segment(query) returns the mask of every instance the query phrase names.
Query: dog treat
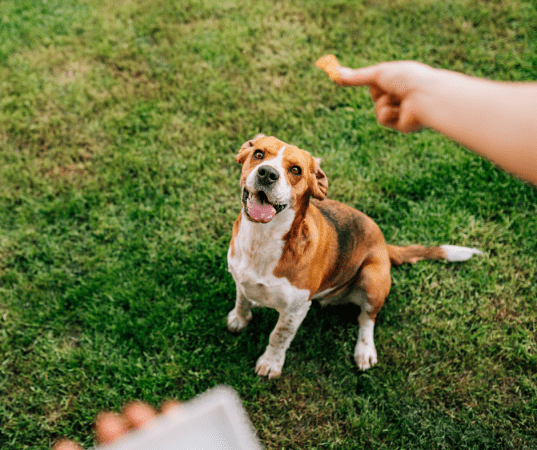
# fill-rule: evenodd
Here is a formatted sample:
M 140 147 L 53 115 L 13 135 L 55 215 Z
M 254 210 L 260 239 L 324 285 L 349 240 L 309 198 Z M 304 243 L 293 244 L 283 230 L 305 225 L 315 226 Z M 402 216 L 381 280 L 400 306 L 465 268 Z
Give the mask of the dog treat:
M 340 81 L 339 73 L 337 69 L 341 67 L 335 55 L 325 55 L 316 61 L 315 65 L 319 68 L 323 70 L 328 74 L 329 78 L 336 82 Z

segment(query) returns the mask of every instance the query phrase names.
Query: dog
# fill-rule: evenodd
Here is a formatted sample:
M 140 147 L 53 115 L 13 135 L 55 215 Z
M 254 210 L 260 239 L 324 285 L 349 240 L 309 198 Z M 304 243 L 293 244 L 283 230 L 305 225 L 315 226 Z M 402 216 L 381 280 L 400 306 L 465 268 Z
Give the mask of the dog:
M 232 235 L 227 257 L 229 270 L 236 284 L 236 304 L 227 317 L 228 330 L 235 333 L 243 331 L 252 318 L 251 307 L 260 306 L 269 307 L 278 311 L 279 317 L 265 352 L 257 361 L 255 371 L 257 375 L 272 378 L 280 376 L 288 348 L 311 305 L 311 300 L 318 300 L 322 305 L 352 303 L 360 306 L 358 339 L 354 353 L 354 359 L 361 370 L 369 369 L 378 362 L 373 336 L 375 319 L 389 292 L 391 284 L 390 268 L 392 264 L 413 263 L 423 259 L 443 259 L 449 261 L 462 261 L 482 252 L 470 248 L 447 245 L 428 247 L 417 245 L 402 247 L 387 244 L 378 225 L 362 212 L 336 201 L 326 199 L 328 184 L 327 178 L 320 166 L 320 160 L 309 153 L 274 137 L 259 135 L 243 144 L 235 159 L 242 167 L 240 178 L 242 209 L 233 226 Z

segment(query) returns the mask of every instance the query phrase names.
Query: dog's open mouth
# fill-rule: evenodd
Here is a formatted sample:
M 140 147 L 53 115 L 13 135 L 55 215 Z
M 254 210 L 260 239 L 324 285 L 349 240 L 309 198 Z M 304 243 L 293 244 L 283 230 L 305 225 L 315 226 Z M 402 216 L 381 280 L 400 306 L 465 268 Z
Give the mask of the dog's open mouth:
M 245 210 L 248 216 L 255 222 L 268 223 L 280 212 L 285 209 L 287 205 L 274 204 L 270 203 L 265 192 L 260 190 L 255 194 L 251 193 L 244 187 L 242 197 L 242 202 L 245 207 Z

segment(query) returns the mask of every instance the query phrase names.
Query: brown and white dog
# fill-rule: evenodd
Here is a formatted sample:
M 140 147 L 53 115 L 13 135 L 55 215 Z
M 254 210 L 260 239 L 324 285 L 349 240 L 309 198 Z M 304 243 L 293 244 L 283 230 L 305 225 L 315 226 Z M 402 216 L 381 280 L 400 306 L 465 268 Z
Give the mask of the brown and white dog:
M 279 313 L 279 319 L 269 338 L 269 345 L 257 362 L 255 371 L 258 375 L 273 378 L 281 374 L 286 352 L 314 298 L 324 305 L 350 302 L 360 306 L 358 339 L 354 354 L 355 361 L 362 371 L 378 363 L 373 337 L 375 318 L 389 292 L 391 283 L 390 270 L 391 264 L 414 263 L 422 259 L 445 259 L 449 261 L 462 261 L 482 252 L 475 249 L 454 246 L 424 247 L 417 245 L 402 247 L 387 245 L 381 231 L 374 221 L 361 212 L 336 201 L 325 199 L 328 185 L 326 174 L 320 169 L 320 160 L 311 156 L 308 152 L 271 137 L 260 135 L 243 144 L 235 160 L 243 165 L 240 181 L 243 207 L 234 225 L 228 255 L 228 266 L 236 284 L 237 294 L 235 308 L 227 315 L 228 329 L 234 333 L 243 330 L 252 318 L 251 307 L 264 306 L 276 309 Z

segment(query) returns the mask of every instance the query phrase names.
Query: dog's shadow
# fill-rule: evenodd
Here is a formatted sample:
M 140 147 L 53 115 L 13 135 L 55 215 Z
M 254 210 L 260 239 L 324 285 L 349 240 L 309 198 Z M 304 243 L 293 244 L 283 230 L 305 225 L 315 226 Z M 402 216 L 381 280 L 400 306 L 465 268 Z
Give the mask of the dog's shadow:
M 358 328 L 358 317 L 361 310 L 359 306 L 352 304 L 346 304 L 322 306 L 318 301 L 312 301 L 312 305 L 304 322 L 303 325 L 308 328 L 317 329 L 319 328 L 327 330 L 334 329 L 341 329 Z
M 358 329 L 358 318 L 360 311 L 360 307 L 351 303 L 347 304 L 323 306 L 317 301 L 313 300 L 310 308 L 303 322 L 300 326 L 298 332 L 304 331 L 309 329 L 312 333 L 319 334 L 319 329 L 327 331 L 331 329 L 352 328 Z M 277 312 L 268 308 L 254 308 L 254 321 L 256 314 L 263 317 L 258 325 L 258 332 L 266 332 L 270 333 L 274 327 L 273 320 L 278 316 Z
M 358 332 L 358 316 L 360 312 L 360 307 L 353 304 L 322 306 L 317 301 L 313 301 L 306 317 L 300 326 L 290 348 L 292 352 L 304 355 L 308 358 L 319 357 L 321 353 L 325 359 L 331 359 L 344 350 L 343 348 L 347 345 L 354 348 Z M 265 334 L 267 338 L 275 325 L 272 321 L 277 317 L 277 313 L 273 316 L 273 312 L 265 311 L 263 323 L 260 327 L 259 332 Z M 269 318 L 267 323 L 267 314 Z

